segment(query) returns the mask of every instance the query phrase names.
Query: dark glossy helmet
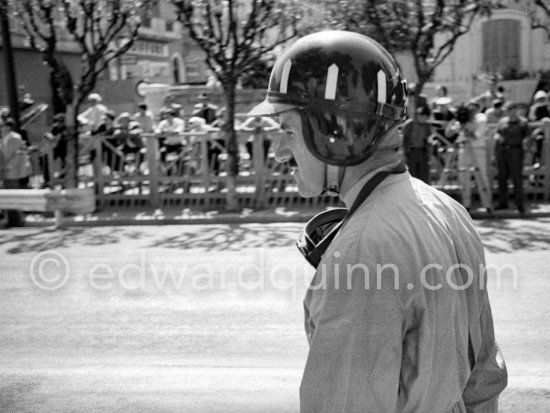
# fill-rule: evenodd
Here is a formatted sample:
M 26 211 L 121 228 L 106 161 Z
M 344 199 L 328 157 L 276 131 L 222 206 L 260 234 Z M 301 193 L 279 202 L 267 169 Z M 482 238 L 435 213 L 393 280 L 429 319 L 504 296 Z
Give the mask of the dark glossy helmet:
M 304 139 L 307 146 L 314 156 L 328 164 L 340 166 L 356 165 L 370 157 L 384 136 L 394 127 L 401 123 L 405 115 L 406 87 L 397 65 L 391 55 L 380 44 L 365 36 L 347 31 L 323 31 L 303 37 L 291 46 L 276 62 L 272 71 L 266 99 L 249 113 L 250 116 L 273 116 L 289 110 L 296 110 L 301 114 Z

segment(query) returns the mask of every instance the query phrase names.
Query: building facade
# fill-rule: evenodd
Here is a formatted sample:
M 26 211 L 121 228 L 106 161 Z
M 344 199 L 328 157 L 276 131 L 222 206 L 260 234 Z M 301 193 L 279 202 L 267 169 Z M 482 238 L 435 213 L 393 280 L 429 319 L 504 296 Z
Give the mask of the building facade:
M 175 10 L 168 0 L 161 0 L 152 10 L 142 13 L 142 25 L 139 30 L 139 37 L 128 52 L 110 63 L 109 67 L 99 78 L 95 90 L 102 95 L 106 103 L 116 111 L 133 110 L 140 97 L 136 92 L 136 84 L 144 79 L 152 83 L 178 84 L 187 82 L 188 70 L 185 63 L 185 50 L 189 42 L 183 38 L 182 26 L 176 20 Z M 38 102 L 50 103 L 52 98 L 51 88 L 49 86 L 49 67 L 43 63 L 40 53 L 31 48 L 26 34 L 15 19 L 11 19 L 10 27 L 17 83 Z M 81 72 L 79 47 L 72 42 L 67 34 L 59 33 L 57 50 L 77 83 Z M 0 106 L 8 105 L 5 91 L 4 69 L 4 60 L 0 59 L 1 86 L 0 91 Z M 196 72 L 205 74 L 197 65 Z M 0 53 L 2 48 L 0 40 Z
M 453 52 L 436 70 L 433 81 L 425 87 L 429 95 L 437 84 L 443 84 L 463 101 L 484 91 L 487 86 L 486 80 L 492 76 L 496 76 L 505 89 L 506 96 L 510 99 L 527 103 L 538 88 L 550 88 L 547 78 L 550 71 L 550 38 L 544 29 L 532 29 L 532 13 L 537 11 L 532 6 L 531 0 L 525 0 L 520 2 L 511 1 L 508 8 L 495 10 L 490 17 L 481 17 L 475 20 L 469 32 L 459 39 Z M 548 24 L 547 18 L 539 9 L 538 16 L 540 22 Z

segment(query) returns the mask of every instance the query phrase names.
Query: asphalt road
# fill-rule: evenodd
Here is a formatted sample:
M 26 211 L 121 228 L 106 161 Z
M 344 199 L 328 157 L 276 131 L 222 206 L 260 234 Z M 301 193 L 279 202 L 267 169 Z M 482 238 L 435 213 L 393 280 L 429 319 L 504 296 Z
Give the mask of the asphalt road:
M 296 412 L 298 408 L 298 389 L 308 349 L 303 332 L 302 298 L 313 273 L 293 247 L 298 224 L 77 228 L 61 231 L 34 228 L 0 231 L 0 412 L 70 411 L 177 412 Z M 509 368 L 509 386 L 501 398 L 501 412 L 550 412 L 550 304 L 550 236 L 550 218 L 533 221 L 510 220 L 477 222 L 486 246 L 488 263 L 496 267 L 488 277 L 497 337 Z

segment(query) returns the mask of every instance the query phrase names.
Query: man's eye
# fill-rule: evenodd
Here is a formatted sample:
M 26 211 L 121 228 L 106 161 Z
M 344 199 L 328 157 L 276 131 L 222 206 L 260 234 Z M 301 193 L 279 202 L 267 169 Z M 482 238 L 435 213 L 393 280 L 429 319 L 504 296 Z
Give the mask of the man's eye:
M 285 130 L 284 133 L 289 137 L 294 137 L 295 135 L 293 131 L 289 130 Z

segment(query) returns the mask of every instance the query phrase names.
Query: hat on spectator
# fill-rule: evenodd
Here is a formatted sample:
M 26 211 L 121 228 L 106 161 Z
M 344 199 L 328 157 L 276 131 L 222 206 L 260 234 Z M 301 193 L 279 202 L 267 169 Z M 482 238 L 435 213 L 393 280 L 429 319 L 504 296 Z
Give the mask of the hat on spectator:
M 445 97 L 440 97 L 436 99 L 435 99 L 434 103 L 437 105 L 441 105 L 441 106 L 450 104 L 451 103 L 453 99 L 451 97 L 443 96 Z
M 126 120 L 129 122 L 133 119 L 130 113 L 126 112 L 122 112 L 117 118 L 115 122 L 115 123 L 120 125 L 120 122 L 124 120 Z
M 540 100 L 546 100 L 547 98 L 547 94 L 546 92 L 542 90 L 539 90 L 535 93 L 534 98 L 535 101 Z
M 204 118 L 196 116 L 192 116 L 194 117 L 189 118 L 188 123 L 189 126 L 194 126 L 194 125 L 202 127 L 206 126 L 206 121 Z
M 99 102 L 103 101 L 102 100 L 102 98 L 100 94 L 96 93 L 92 93 L 88 96 L 88 100 L 93 100 Z
M 174 115 L 175 113 L 174 109 L 170 107 L 163 107 L 160 111 L 160 113 L 161 115 L 166 114 Z
M 500 108 L 502 107 L 504 103 L 503 99 L 494 99 L 492 102 L 493 109 L 494 108 Z
M 504 104 L 504 110 L 511 110 L 517 108 L 517 103 L 512 101 L 509 101 Z
M 103 114 L 108 117 L 112 120 L 114 120 L 116 117 L 116 115 L 114 111 L 112 110 L 108 110 Z
M 468 101 L 466 106 L 474 106 L 478 109 L 482 108 L 481 107 L 480 103 L 476 100 L 474 99 L 472 99 Z

